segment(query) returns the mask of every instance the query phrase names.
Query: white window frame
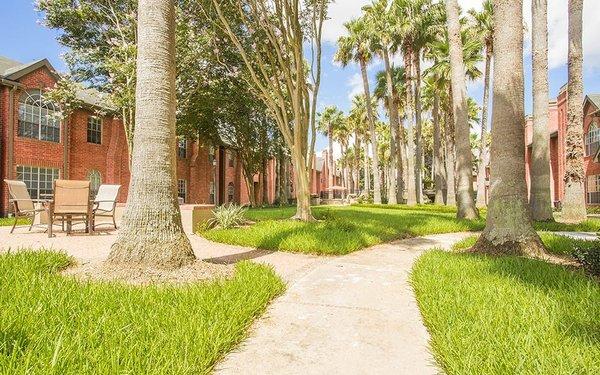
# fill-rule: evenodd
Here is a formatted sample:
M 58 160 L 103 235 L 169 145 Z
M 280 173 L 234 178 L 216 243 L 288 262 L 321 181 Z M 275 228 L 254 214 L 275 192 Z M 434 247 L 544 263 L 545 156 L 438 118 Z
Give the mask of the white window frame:
M 187 140 L 185 139 L 180 139 L 178 140 L 177 149 L 177 155 L 179 159 L 186 159 L 187 157 Z M 183 156 L 182 154 L 183 152 Z
M 215 193 L 216 189 L 215 190 L 216 185 L 214 181 L 211 181 L 209 187 L 209 203 L 211 204 L 215 204 L 216 197 Z
M 56 143 L 60 143 L 61 139 L 61 123 L 58 110 L 55 107 L 53 103 L 44 100 L 41 90 L 37 89 L 29 90 L 22 93 L 19 99 L 18 128 L 18 136 L 26 138 L 34 139 Z M 34 134 L 27 134 L 25 127 L 26 125 L 34 130 Z M 48 135 L 51 132 L 52 136 Z
M 184 203 L 188 202 L 187 201 L 187 180 L 183 179 L 178 179 L 178 186 L 177 184 L 178 190 L 178 198 L 182 198 Z M 183 197 L 182 195 L 183 192 Z
M 235 187 L 232 181 L 227 186 L 227 193 L 228 203 L 234 202 L 235 200 Z
M 102 144 L 103 136 L 103 120 L 100 116 L 89 115 L 87 121 L 87 130 L 86 135 L 88 143 L 100 145 Z M 100 138 L 99 142 L 95 142 L 90 139 L 90 133 L 99 133 Z
M 600 175 L 592 175 L 587 177 L 586 201 L 589 204 L 600 204 Z
M 19 165 L 16 167 L 17 173 L 17 179 L 25 183 L 32 199 L 39 199 L 48 198 L 48 195 L 52 193 L 54 180 L 59 179 L 60 177 L 60 170 L 59 168 Z

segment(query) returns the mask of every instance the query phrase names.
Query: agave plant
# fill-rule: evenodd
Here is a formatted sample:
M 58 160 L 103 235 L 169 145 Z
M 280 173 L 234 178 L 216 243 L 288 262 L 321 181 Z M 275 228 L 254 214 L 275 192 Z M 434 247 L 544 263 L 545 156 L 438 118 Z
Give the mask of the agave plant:
M 245 214 L 247 210 L 245 207 L 234 204 L 229 204 L 216 207 L 213 211 L 213 217 L 208 220 L 206 224 L 208 228 L 227 229 L 242 225 L 246 223 Z

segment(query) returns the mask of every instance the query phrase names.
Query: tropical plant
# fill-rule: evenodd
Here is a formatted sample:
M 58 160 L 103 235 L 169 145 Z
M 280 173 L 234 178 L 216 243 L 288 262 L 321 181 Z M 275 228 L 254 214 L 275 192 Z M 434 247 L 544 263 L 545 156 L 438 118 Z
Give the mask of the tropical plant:
M 137 81 L 136 92 L 136 124 L 134 136 L 137 146 L 133 149 L 130 187 L 125 211 L 117 240 L 112 246 L 108 262 L 153 266 L 167 268 L 176 268 L 194 261 L 195 257 L 189 240 L 183 230 L 180 211 L 176 194 L 176 133 L 175 118 L 176 114 L 175 63 L 175 11 L 174 2 L 167 0 L 140 0 L 138 8 Z M 157 44 L 164 48 L 154 48 Z
M 318 114 L 317 129 L 328 138 L 329 149 L 327 153 L 328 175 L 328 198 L 333 200 L 333 189 L 330 188 L 335 185 L 334 178 L 335 164 L 333 152 L 334 131 L 344 126 L 346 121 L 343 112 L 334 106 L 329 106 L 324 109 L 324 111 Z
M 241 226 L 246 223 L 245 215 L 247 210 L 245 207 L 234 204 L 228 204 L 224 205 L 218 206 L 212 211 L 213 217 L 207 220 L 206 225 L 207 229 L 228 229 Z
M 372 154 L 372 164 L 374 199 L 374 204 L 381 204 L 381 190 L 379 174 L 379 162 L 377 153 L 378 145 L 377 134 L 375 130 L 375 116 L 372 103 L 367 72 L 367 66 L 373 58 L 371 45 L 372 41 L 367 21 L 363 18 L 350 21 L 345 24 L 347 35 L 343 36 L 338 39 L 338 49 L 334 59 L 346 67 L 352 60 L 359 63 L 363 84 L 367 118 L 369 126 L 370 140 L 374 152 Z
M 494 254 L 508 254 L 541 256 L 545 254 L 545 248 L 534 228 L 530 217 L 525 178 L 525 150 L 523 146 L 524 134 L 523 120 L 524 116 L 524 97 L 522 7 L 522 0 L 494 0 L 494 23 L 502 26 L 495 31 L 493 93 L 492 139 L 501 141 L 491 143 L 491 190 L 487 216 L 486 227 L 474 247 L 475 251 Z
M 568 0 L 568 14 L 569 22 L 568 37 L 569 41 L 568 60 L 567 111 L 567 122 L 566 145 L 565 190 L 562 211 L 562 218 L 569 221 L 578 222 L 586 219 L 586 208 L 584 184 L 585 176 L 583 154 L 583 110 L 582 106 L 583 100 L 583 77 L 582 22 L 583 0 Z

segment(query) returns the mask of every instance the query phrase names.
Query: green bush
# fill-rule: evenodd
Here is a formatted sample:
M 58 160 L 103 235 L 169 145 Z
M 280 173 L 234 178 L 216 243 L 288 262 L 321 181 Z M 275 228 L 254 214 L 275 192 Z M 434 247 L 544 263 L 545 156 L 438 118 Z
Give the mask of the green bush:
M 590 241 L 586 242 L 582 241 L 574 245 L 573 257 L 577 259 L 585 269 L 593 275 L 600 276 L 600 241 Z
M 213 211 L 213 217 L 207 221 L 208 228 L 228 229 L 236 227 L 243 225 L 246 221 L 245 216 L 247 209 L 244 207 L 233 204 L 228 204 L 230 205 L 225 205 L 216 207 Z

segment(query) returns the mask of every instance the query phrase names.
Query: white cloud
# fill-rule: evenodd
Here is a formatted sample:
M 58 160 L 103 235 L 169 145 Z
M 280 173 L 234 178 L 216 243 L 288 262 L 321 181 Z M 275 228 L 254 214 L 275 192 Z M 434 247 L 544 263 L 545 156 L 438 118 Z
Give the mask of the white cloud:
M 350 89 L 348 93 L 348 98 L 351 102 L 353 98 L 353 97 L 357 95 L 362 94 L 364 91 L 362 79 L 362 77 L 360 73 L 354 73 L 349 79 L 347 83 L 347 85 Z
M 329 6 L 329 19 L 325 22 L 323 32 L 323 41 L 335 44 L 340 36 L 344 35 L 345 31 L 344 24 L 352 19 L 360 16 L 362 7 L 370 3 L 370 0 L 334 0 L 336 1 Z

